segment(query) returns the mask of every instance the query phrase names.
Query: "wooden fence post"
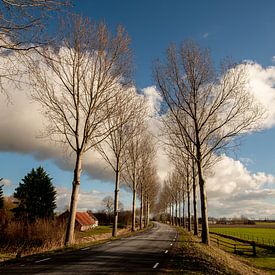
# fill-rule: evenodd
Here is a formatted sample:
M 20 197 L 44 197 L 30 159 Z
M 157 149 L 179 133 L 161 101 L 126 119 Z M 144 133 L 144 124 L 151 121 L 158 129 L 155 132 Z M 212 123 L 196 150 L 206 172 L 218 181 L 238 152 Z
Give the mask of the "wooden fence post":
M 255 258 L 256 254 L 256 246 L 255 241 L 252 242 L 253 251 L 253 255 Z

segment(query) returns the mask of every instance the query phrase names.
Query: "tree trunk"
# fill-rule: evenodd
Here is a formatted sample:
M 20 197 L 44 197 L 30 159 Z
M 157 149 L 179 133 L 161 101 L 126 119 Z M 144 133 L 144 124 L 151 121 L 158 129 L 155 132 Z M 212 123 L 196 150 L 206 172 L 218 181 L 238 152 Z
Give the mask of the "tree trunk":
M 181 194 L 179 191 L 179 196 L 178 197 L 179 201 L 179 205 L 178 209 L 179 213 L 179 226 L 181 226 L 182 219 L 181 218 L 181 199 L 180 198 Z
M 140 231 L 142 228 L 143 214 L 143 192 L 142 183 L 141 185 L 140 200 Z
M 183 217 L 182 220 L 183 226 L 185 229 L 185 193 L 183 190 L 182 201 L 182 213 Z
M 172 224 L 173 226 L 173 219 L 172 218 L 173 214 L 172 203 L 170 203 L 170 208 L 169 206 L 170 210 L 170 226 Z
M 130 230 L 135 231 L 136 229 L 135 225 L 136 215 L 136 185 L 135 187 L 136 183 L 134 183 L 133 189 L 133 193 L 132 208 L 132 229 Z
M 187 204 L 188 210 L 187 208 L 188 214 L 188 231 L 191 231 L 191 214 L 190 199 L 190 191 L 189 180 L 188 178 L 187 189 L 187 202 L 188 206 Z
M 207 201 L 207 197 L 205 187 L 205 181 L 203 177 L 202 171 L 201 164 L 200 162 L 197 162 L 198 170 L 199 183 L 200 189 L 201 207 L 202 225 L 202 236 L 201 234 L 202 239 L 202 243 L 207 244 L 209 245 L 210 243 L 209 233 L 208 220 Z
M 112 236 L 115 237 L 117 236 L 118 216 L 118 210 L 119 192 L 120 178 L 119 161 L 117 161 L 117 165 L 115 173 L 116 173 L 115 188 L 114 206 L 114 220 L 113 225 Z
M 198 127 L 196 123 L 195 125 L 196 139 L 196 154 L 197 158 L 196 160 L 198 177 L 200 190 L 201 210 L 202 228 L 202 232 L 201 236 L 202 240 L 202 243 L 207 244 L 209 245 L 210 243 L 209 231 L 208 222 L 207 199 L 206 190 L 204 177 L 203 176 L 202 164 L 201 153 L 201 146 L 200 141 Z
M 193 203 L 194 219 L 194 235 L 198 235 L 198 223 L 197 206 L 197 190 L 196 181 L 195 168 L 195 164 L 196 163 L 192 162 L 192 170 L 193 186 Z
M 148 196 L 147 198 L 147 211 L 146 224 L 146 228 L 149 224 L 150 220 L 150 206 Z
M 74 178 L 73 182 L 71 199 L 70 206 L 70 210 L 67 227 L 66 232 L 65 241 L 65 245 L 69 245 L 73 243 L 74 243 L 74 236 L 75 220 L 77 209 L 78 196 L 80 187 L 80 181 L 82 162 L 82 153 L 77 153 L 75 166 L 74 173 Z
M 174 205 L 172 201 L 172 225 L 174 225 Z
M 175 200 L 176 203 L 175 208 L 175 225 L 178 226 L 178 202 L 176 198 L 176 202 Z

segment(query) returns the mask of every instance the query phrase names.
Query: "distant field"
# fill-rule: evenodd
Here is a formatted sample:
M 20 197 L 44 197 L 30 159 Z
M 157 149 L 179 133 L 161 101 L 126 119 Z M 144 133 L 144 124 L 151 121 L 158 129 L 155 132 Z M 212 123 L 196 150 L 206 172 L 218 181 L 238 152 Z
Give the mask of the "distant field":
M 228 226 L 218 227 L 212 227 L 210 228 L 210 232 L 220 233 L 223 234 L 240 238 L 245 240 L 254 241 L 261 244 L 266 244 L 275 246 L 275 228 L 271 228 L 271 227 L 267 228 L 253 227 L 247 226 L 246 228 L 245 226 L 237 227 L 235 224 L 235 227 Z

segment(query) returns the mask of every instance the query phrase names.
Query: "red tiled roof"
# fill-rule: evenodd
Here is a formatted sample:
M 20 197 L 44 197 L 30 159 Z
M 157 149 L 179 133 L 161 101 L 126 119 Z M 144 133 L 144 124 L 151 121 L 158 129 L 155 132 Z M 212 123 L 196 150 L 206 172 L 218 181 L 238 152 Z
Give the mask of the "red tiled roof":
M 95 222 L 90 216 L 87 212 L 76 212 L 76 220 L 80 225 L 85 226 L 91 225 L 95 224 Z

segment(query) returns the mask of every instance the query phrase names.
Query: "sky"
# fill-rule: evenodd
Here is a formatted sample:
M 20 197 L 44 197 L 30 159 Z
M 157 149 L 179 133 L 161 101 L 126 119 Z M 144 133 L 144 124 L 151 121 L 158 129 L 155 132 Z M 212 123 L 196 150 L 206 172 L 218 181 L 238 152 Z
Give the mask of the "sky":
M 162 59 L 168 46 L 172 43 L 178 44 L 187 39 L 193 39 L 202 46 L 210 49 L 214 64 L 218 66 L 223 59 L 228 57 L 237 62 L 247 61 L 249 82 L 251 93 L 267 108 L 267 116 L 260 133 L 250 134 L 242 140 L 240 148 L 236 151 L 226 153 L 207 180 L 209 216 L 235 216 L 246 215 L 253 218 L 275 218 L 275 107 L 275 47 L 275 2 L 270 0 L 262 1 L 248 0 L 236 1 L 202 0 L 198 1 L 172 0 L 91 0 L 89 1 L 77 1 L 71 10 L 97 21 L 104 21 L 113 32 L 119 24 L 123 25 L 131 38 L 134 56 L 135 72 L 134 77 L 137 88 L 143 91 L 152 105 L 158 106 L 160 99 L 152 75 L 152 62 L 158 58 Z M 44 122 L 37 106 L 19 89 L 11 86 L 12 103 L 7 103 L 3 95 L 0 96 L 0 175 L 4 180 L 4 192 L 7 196 L 12 194 L 22 178 L 32 169 L 42 165 L 52 178 L 58 193 L 57 203 L 59 212 L 64 210 L 69 203 L 72 179 L 72 167 L 69 156 L 54 144 L 50 144 L 38 136 Z M 113 194 L 113 175 L 96 153 L 88 153 L 81 181 L 79 210 L 91 209 L 97 210 L 104 196 Z M 158 160 L 158 169 L 162 180 L 171 167 L 162 153 Z M 130 206 L 130 195 L 124 187 L 119 195 L 126 208 Z

